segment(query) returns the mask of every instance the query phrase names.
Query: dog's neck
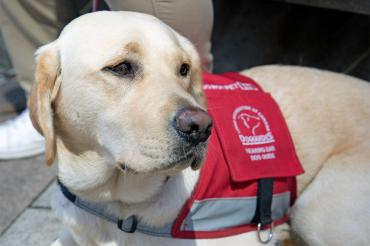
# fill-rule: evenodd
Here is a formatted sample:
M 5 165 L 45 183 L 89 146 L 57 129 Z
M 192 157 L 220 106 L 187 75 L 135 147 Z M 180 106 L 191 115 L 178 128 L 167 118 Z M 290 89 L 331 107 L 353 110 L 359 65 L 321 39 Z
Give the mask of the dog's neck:
M 149 224 L 156 225 L 163 225 L 175 219 L 179 211 L 191 193 L 197 181 L 199 173 L 188 168 L 171 177 L 167 181 L 167 175 L 160 173 L 147 173 L 137 174 L 122 171 L 118 166 L 113 163 L 109 163 L 97 153 L 92 151 L 87 151 L 80 154 L 75 154 L 62 146 L 58 146 L 58 175 L 61 181 L 73 192 L 78 196 L 83 199 L 106 204 L 114 211 L 123 216 L 134 214 L 138 216 Z

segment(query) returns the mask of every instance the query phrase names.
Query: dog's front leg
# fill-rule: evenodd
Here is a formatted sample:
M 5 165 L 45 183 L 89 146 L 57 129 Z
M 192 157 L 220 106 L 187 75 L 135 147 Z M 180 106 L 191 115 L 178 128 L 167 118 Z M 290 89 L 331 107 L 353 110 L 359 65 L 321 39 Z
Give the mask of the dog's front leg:
M 83 237 L 78 233 L 65 229 L 61 234 L 59 238 L 53 242 L 50 246 L 95 246 L 95 244 L 91 242 L 84 237 Z
M 78 246 L 73 238 L 71 234 L 67 229 L 63 230 L 58 239 L 57 239 L 49 246 Z

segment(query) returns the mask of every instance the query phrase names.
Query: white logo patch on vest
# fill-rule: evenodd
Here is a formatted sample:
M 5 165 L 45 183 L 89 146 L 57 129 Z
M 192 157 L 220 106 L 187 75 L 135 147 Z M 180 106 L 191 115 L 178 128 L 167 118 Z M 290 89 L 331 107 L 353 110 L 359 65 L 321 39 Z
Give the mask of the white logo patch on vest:
M 234 127 L 243 146 L 249 146 L 245 148 L 245 152 L 249 155 L 251 160 L 254 161 L 270 159 L 275 159 L 275 155 L 276 147 L 272 144 L 275 140 L 267 120 L 265 116 L 257 109 L 253 107 L 247 105 L 243 105 L 235 109 L 232 116 L 233 120 Z M 271 144 L 267 146 L 252 147 L 252 145 L 265 145 L 266 144 Z

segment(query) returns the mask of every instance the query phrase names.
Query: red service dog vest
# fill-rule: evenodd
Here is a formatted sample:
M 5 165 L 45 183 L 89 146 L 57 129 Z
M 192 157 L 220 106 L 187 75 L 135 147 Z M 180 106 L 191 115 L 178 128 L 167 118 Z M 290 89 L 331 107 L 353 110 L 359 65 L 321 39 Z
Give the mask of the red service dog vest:
M 275 226 L 288 221 L 288 209 L 294 202 L 296 198 L 296 181 L 295 176 L 303 173 L 303 169 L 297 157 L 291 137 L 279 107 L 269 93 L 265 93 L 259 85 L 251 79 L 236 73 L 227 73 L 219 75 L 205 73 L 203 78 L 204 82 L 203 86 L 207 101 L 209 113 L 213 119 L 214 125 L 204 165 L 201 170 L 199 180 L 191 196 L 183 207 L 172 227 L 172 236 L 179 238 L 212 238 L 229 236 L 255 230 L 257 226 L 252 221 L 256 211 L 257 180 L 263 178 L 274 178 L 271 212 Z

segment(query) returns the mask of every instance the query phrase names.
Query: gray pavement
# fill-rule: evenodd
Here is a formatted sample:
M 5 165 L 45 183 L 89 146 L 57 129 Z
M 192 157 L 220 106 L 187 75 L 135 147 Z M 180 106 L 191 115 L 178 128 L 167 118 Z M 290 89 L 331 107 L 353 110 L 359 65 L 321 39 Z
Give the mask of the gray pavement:
M 47 246 L 57 238 L 59 233 L 61 230 L 61 224 L 59 223 L 50 207 L 50 199 L 52 191 L 55 187 L 55 182 L 51 183 L 33 203 L 25 209 L 15 221 L 3 233 L 0 238 L 0 245 L 3 246 Z
M 47 167 L 44 163 L 44 156 L 39 156 L 34 158 L 10 161 L 1 161 L 0 164 L 0 221 L 0 246 L 17 245 L 49 245 L 44 241 L 55 237 L 56 233 L 52 233 L 57 227 L 57 223 L 50 208 L 50 190 L 46 189 L 55 178 L 56 171 L 56 167 Z M 41 237 L 45 239 L 40 241 Z
M 1 187 L 0 192 L 0 232 L 3 232 L 18 216 L 25 209 L 32 204 L 32 203 L 52 180 L 55 176 L 55 167 L 49 169 L 43 162 L 43 156 L 39 156 L 31 159 L 27 159 L 8 161 L 0 161 L 0 183 Z

